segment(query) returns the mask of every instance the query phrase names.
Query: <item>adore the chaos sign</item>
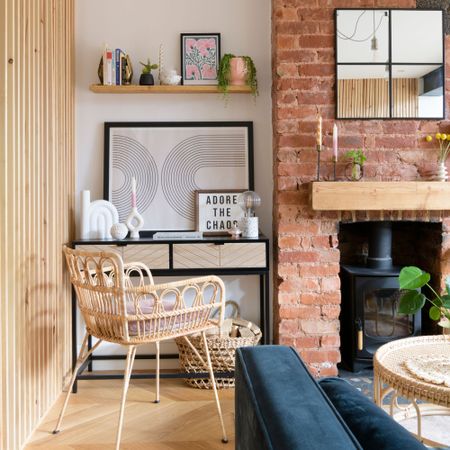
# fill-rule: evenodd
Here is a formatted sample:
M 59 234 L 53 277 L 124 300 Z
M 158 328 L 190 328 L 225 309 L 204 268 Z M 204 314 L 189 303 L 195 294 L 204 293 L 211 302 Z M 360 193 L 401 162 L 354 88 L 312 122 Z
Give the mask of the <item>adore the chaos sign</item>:
M 225 234 L 244 217 L 244 212 L 239 205 L 239 195 L 244 191 L 238 190 L 229 190 L 225 191 L 196 191 L 197 223 L 197 230 L 207 234 Z

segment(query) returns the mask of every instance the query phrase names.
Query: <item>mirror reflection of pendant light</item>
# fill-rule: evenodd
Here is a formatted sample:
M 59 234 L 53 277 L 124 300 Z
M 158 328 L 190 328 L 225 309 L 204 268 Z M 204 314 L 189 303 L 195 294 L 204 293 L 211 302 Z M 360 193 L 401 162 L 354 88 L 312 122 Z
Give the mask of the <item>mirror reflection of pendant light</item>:
M 375 9 L 373 12 L 373 36 L 371 40 L 371 50 L 373 51 L 377 51 L 378 49 L 378 41 L 376 36 L 376 32 L 375 19 Z

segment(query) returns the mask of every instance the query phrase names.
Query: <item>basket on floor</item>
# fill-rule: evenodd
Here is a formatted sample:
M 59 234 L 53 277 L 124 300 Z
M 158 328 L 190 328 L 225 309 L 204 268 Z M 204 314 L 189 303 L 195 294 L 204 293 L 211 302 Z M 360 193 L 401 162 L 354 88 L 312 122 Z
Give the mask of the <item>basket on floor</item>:
M 230 320 L 233 331 L 239 335 L 241 330 L 245 328 L 245 336 L 231 337 L 233 336 L 221 336 L 217 334 L 207 335 L 207 342 L 214 373 L 221 372 L 234 372 L 235 366 L 235 350 L 240 347 L 245 346 L 253 346 L 257 345 L 262 335 L 261 331 L 255 324 L 237 317 Z M 178 347 L 180 363 L 182 370 L 187 373 L 205 373 L 209 370 L 202 363 L 189 345 L 182 336 L 174 340 Z M 209 378 L 188 378 L 184 381 L 191 386 L 202 389 L 212 389 L 211 383 Z M 206 357 L 203 342 L 201 335 L 193 335 L 187 337 L 193 346 L 198 352 L 202 358 L 206 361 Z M 216 377 L 216 383 L 218 388 L 230 388 L 235 386 L 235 378 L 226 378 Z M 236 311 L 240 311 L 234 302 L 228 301 L 227 304 L 233 303 Z

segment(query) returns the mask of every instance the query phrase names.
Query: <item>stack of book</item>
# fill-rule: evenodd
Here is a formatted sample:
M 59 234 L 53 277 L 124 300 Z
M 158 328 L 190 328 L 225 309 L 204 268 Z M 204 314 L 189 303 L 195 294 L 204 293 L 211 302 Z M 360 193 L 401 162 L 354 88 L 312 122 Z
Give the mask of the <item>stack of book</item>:
M 128 60 L 127 56 L 122 50 L 118 48 L 114 50 L 107 47 L 106 46 L 103 55 L 103 85 L 117 85 L 128 84 L 131 82 L 126 78 Z

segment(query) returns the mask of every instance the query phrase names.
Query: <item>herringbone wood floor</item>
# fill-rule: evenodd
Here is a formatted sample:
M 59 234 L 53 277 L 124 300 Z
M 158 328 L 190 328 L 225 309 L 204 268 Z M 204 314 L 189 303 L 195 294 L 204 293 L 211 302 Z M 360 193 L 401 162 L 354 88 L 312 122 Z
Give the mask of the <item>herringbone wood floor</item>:
M 182 380 L 161 379 L 161 404 L 153 404 L 155 385 L 153 380 L 132 380 L 129 389 L 127 399 L 121 449 L 126 450 L 234 450 L 234 389 L 219 390 L 229 441 L 228 445 L 221 443 L 221 432 L 212 392 L 192 388 L 184 384 Z M 72 449 L 93 450 L 114 448 L 116 429 L 122 385 L 120 380 L 94 380 L 79 382 L 78 394 L 72 394 L 63 423 L 61 434 L 51 435 L 62 403 L 62 396 L 44 419 L 29 441 L 25 449 Z

